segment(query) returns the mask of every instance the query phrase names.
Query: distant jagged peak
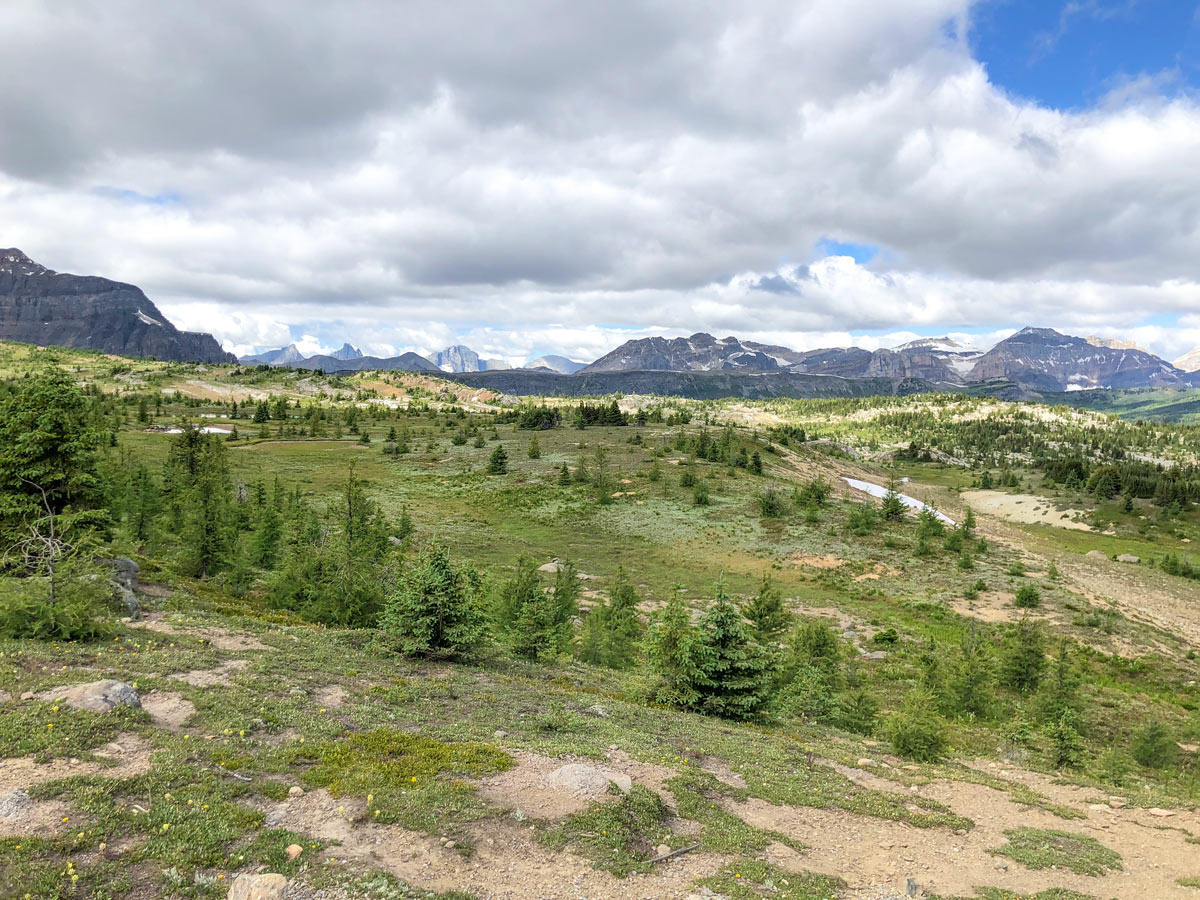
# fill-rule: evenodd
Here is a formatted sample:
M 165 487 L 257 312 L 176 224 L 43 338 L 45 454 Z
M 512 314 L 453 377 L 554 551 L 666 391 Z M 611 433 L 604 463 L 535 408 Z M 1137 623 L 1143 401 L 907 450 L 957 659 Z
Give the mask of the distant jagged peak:
M 364 355 L 360 349 L 344 341 L 342 347 L 330 354 L 334 358 L 345 361 L 348 360 L 363 358 Z
M 915 350 L 929 350 L 949 352 L 968 352 L 973 349 L 947 336 L 940 337 L 929 337 L 917 339 L 893 348 L 898 351 Z
M 19 249 L 15 248 L 0 249 L 0 270 L 14 275 L 38 275 L 55 274 L 53 271 L 35 262 Z

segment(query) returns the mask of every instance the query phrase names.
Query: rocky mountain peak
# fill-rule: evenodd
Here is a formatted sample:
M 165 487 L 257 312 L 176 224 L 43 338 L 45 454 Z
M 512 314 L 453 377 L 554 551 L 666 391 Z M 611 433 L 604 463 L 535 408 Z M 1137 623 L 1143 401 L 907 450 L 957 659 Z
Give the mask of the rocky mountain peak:
M 53 271 L 33 261 L 22 251 L 16 248 L 0 249 L 0 271 L 17 276 L 28 276 L 54 274 Z

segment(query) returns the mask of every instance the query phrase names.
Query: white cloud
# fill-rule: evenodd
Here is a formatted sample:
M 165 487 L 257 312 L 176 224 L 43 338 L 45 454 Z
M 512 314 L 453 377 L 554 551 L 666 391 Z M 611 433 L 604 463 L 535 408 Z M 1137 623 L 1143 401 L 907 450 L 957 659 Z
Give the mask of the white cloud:
M 345 339 L 378 354 L 467 343 L 483 354 L 517 358 L 547 350 L 590 359 L 630 336 L 712 331 L 811 347 L 831 342 L 885 345 L 901 332 L 1000 330 L 1030 324 L 1141 335 L 1164 353 L 1194 332 L 1147 323 L 1200 308 L 1199 108 L 1191 96 L 1161 97 L 1162 81 L 1143 80 L 1091 110 L 1061 113 L 1011 98 L 991 84 L 961 38 L 971 6 L 966 0 L 802 0 L 720 4 L 682 0 L 448 5 L 428 0 L 397 6 L 371 0 L 262 6 L 215 0 L 201 11 L 120 1 L 63 12 L 34 0 L 15 0 L 0 32 L 0 79 L 26 87 L 0 95 L 0 238 L 51 267 L 135 281 L 182 326 L 211 331 L 231 346 L 278 346 L 305 332 L 327 350 Z M 867 268 L 837 256 L 809 262 L 810 248 L 825 237 L 882 246 L 882 260 Z

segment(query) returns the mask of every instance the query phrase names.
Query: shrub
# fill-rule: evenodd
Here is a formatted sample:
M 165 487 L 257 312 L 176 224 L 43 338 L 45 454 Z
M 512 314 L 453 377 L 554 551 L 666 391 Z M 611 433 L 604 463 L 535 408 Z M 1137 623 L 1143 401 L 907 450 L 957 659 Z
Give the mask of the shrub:
M 761 516 L 766 517 L 778 517 L 783 515 L 785 511 L 785 502 L 783 496 L 774 485 L 770 484 L 764 486 L 757 498 Z
M 708 486 L 705 482 L 701 481 L 696 483 L 693 492 L 693 501 L 695 506 L 707 506 L 710 502 L 710 495 Z
M 1155 720 L 1144 725 L 1135 732 L 1130 747 L 1130 753 L 1137 763 L 1148 768 L 1159 769 L 1169 767 L 1176 759 L 1178 748 L 1166 726 L 1161 721 Z
M 865 536 L 871 534 L 875 529 L 878 518 L 877 513 L 873 505 L 867 502 L 855 505 L 851 510 L 847 520 L 847 526 L 851 533 L 858 536 Z
M 52 604 L 43 579 L 22 579 L 10 578 L 0 584 L 0 636 L 7 638 L 52 641 L 86 641 L 112 636 L 113 625 L 103 618 L 104 599 L 97 583 L 72 579 L 60 581 L 57 600 Z
M 909 694 L 901 710 L 891 715 L 886 723 L 885 732 L 897 754 L 921 761 L 931 761 L 937 759 L 945 749 L 946 743 L 944 722 L 935 711 L 936 702 L 932 695 L 923 690 L 913 690 Z
M 1014 601 L 1014 606 L 1024 609 L 1031 609 L 1040 606 L 1040 593 L 1036 586 L 1031 584 L 1027 584 L 1020 587 L 1017 592 Z

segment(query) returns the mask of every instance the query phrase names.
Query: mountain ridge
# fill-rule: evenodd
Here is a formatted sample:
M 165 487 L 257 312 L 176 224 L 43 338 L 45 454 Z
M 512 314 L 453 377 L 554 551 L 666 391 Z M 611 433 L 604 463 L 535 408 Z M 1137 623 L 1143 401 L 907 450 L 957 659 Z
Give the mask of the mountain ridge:
M 35 262 L 19 248 L 0 249 L 0 340 L 95 350 L 121 355 L 184 362 L 221 363 L 237 362 L 234 356 L 224 351 L 211 334 L 178 330 L 139 287 L 98 276 L 60 273 Z

